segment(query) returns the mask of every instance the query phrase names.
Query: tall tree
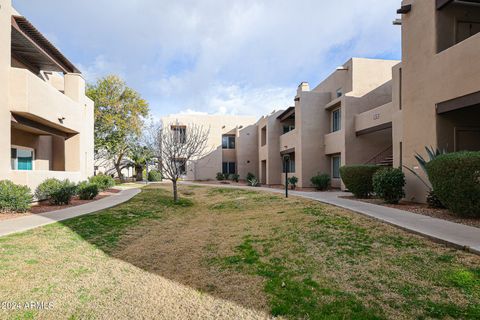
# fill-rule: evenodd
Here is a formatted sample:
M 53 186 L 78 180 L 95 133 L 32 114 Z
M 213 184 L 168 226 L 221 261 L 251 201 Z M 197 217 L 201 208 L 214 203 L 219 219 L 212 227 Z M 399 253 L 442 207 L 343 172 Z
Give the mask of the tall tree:
M 87 96 L 93 100 L 95 104 L 95 153 L 111 160 L 119 178 L 123 181 L 124 179 L 122 172 L 125 158 L 128 154 L 130 145 L 140 136 L 144 120 L 148 115 L 149 111 L 148 102 L 141 97 L 139 93 L 127 86 L 125 81 L 119 77 L 114 75 L 110 75 L 100 79 L 94 84 L 87 85 Z

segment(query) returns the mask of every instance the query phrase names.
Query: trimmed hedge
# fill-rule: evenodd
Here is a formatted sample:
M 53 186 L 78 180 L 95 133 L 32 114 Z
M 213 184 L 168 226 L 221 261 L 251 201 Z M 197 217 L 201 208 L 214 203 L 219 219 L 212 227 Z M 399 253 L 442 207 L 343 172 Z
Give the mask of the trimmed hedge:
M 375 172 L 373 176 L 373 188 L 376 195 L 382 199 L 387 203 L 392 204 L 397 204 L 405 195 L 404 191 L 405 181 L 405 176 L 401 169 L 395 168 L 385 168 Z
M 160 171 L 158 170 L 152 170 L 148 172 L 148 175 L 147 180 L 150 182 L 158 182 L 163 180 L 162 175 Z
M 329 175 L 327 174 L 317 174 L 317 175 L 311 178 L 311 182 L 315 187 L 318 190 L 322 191 L 327 190 L 330 186 L 331 179 Z
M 79 197 L 79 199 L 84 200 L 91 200 L 95 198 L 99 193 L 99 189 L 97 184 L 84 181 L 79 184 L 77 188 L 77 193 Z
M 33 199 L 30 189 L 26 186 L 17 185 L 12 182 L 8 180 L 2 180 L 0 183 L 0 212 L 17 212 L 19 213 L 28 211 L 31 203 Z
M 89 182 L 97 184 L 98 187 L 100 191 L 102 191 L 106 190 L 115 186 L 115 180 L 110 176 L 102 174 L 100 174 L 89 178 Z
M 340 175 L 343 182 L 348 190 L 353 193 L 355 197 L 360 198 L 368 198 L 373 192 L 373 184 L 372 180 L 373 176 L 381 167 L 376 165 L 349 165 L 340 167 Z
M 441 203 L 453 212 L 461 216 L 480 217 L 480 152 L 458 152 L 441 155 L 426 164 L 426 168 L 436 196 L 440 199 Z
M 35 191 L 35 195 L 38 200 L 44 200 L 48 199 L 52 205 L 66 205 L 70 203 L 71 199 L 76 193 L 77 189 L 75 184 L 71 182 L 67 179 L 62 181 L 54 178 L 46 180 L 39 185 Z

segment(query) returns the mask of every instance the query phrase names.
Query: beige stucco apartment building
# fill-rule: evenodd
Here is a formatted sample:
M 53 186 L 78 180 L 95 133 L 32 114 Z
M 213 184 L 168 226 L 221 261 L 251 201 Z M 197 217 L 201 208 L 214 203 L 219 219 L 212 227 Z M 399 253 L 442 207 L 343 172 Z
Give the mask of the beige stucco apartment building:
M 402 42 L 402 64 L 394 71 L 395 91 L 400 92 L 394 106 L 394 166 L 406 165 L 424 176 L 413 156 L 416 151 L 425 155 L 424 146 L 437 147 L 451 152 L 465 150 L 480 150 L 480 7 L 478 1 L 426 0 L 407 0 L 402 2 L 401 14 Z M 407 199 L 421 202 L 425 200 L 426 189 L 414 175 L 405 170 L 407 177 Z
M 85 81 L 77 68 L 52 45 L 30 22 L 13 9 L 10 0 L 0 0 L 0 149 L 0 180 L 8 179 L 18 184 L 27 185 L 33 189 L 46 178 L 54 177 L 79 181 L 93 175 L 93 127 L 94 123 L 93 102 L 85 96 Z
M 289 155 L 290 160 L 288 166 L 289 175 L 298 177 L 298 187 L 312 187 L 310 179 L 318 173 L 331 174 L 333 187 L 341 187 L 339 167 L 346 164 L 369 163 L 378 163 L 391 161 L 392 151 L 392 133 L 391 125 L 386 124 L 391 116 L 392 102 L 392 68 L 399 61 L 353 58 L 339 68 L 312 90 L 305 81 L 298 86 L 293 106 L 263 118 L 258 123 L 259 149 L 259 165 L 260 181 L 266 185 L 284 184 L 284 166 L 282 162 L 283 155 Z
M 212 179 L 226 159 L 236 159 L 238 166 L 236 170 L 243 176 L 246 172 L 258 173 L 260 182 L 265 185 L 279 185 L 284 183 L 284 167 L 282 157 L 287 154 L 291 160 L 288 169 L 290 176 L 296 176 L 300 187 L 311 187 L 310 178 L 318 173 L 328 173 L 332 178 L 332 186 L 343 188 L 338 171 L 341 166 L 351 164 L 375 164 L 402 168 L 407 177 L 406 198 L 412 201 L 425 202 L 427 189 L 421 181 L 405 167 L 415 171 L 421 176 L 425 177 L 414 156 L 417 152 L 426 156 L 424 148 L 428 146 L 449 151 L 480 150 L 480 5 L 477 1 L 434 0 L 404 0 L 398 12 L 402 17 L 394 24 L 400 24 L 402 29 L 402 61 L 396 61 L 353 58 L 340 67 L 313 89 L 305 81 L 299 85 L 291 106 L 279 111 L 275 111 L 254 123 L 250 117 L 244 125 L 249 129 L 240 129 L 236 120 L 216 131 L 212 136 L 212 147 L 221 148 L 220 137 L 228 133 L 243 138 L 234 151 L 217 149 L 206 162 L 211 164 L 201 176 L 188 174 L 190 178 Z M 197 121 L 211 123 L 210 118 L 203 119 L 196 117 Z M 240 169 L 243 163 L 247 158 L 249 162 L 245 169 Z M 242 159 L 243 152 L 248 155 Z
M 184 130 L 185 134 L 188 134 L 189 126 L 195 125 L 200 126 L 209 131 L 207 146 L 202 157 L 195 159 L 186 164 L 184 178 L 187 180 L 210 180 L 215 179 L 217 173 L 235 174 L 239 174 L 241 179 L 245 179 L 248 172 L 257 175 L 258 152 L 256 123 L 256 118 L 248 116 L 216 115 L 182 114 L 178 114 L 161 118 L 162 126 L 174 130 Z

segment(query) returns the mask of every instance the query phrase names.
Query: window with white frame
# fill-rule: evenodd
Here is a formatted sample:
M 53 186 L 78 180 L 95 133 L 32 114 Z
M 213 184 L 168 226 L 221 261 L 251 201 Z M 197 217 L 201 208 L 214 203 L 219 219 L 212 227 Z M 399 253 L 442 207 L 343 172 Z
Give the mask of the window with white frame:
M 11 149 L 11 169 L 16 170 L 29 171 L 34 170 L 34 149 L 26 147 L 12 146 Z
M 332 178 L 337 179 L 341 178 L 340 177 L 341 155 L 336 155 L 334 156 L 332 156 Z
M 332 132 L 335 132 L 341 130 L 341 110 L 340 108 L 335 110 L 332 113 Z

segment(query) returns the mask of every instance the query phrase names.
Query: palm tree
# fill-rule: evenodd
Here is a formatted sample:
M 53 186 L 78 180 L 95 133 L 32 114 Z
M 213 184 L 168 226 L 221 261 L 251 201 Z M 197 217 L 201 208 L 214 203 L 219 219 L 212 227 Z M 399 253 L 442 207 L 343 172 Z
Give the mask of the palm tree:
M 143 171 L 146 166 L 148 162 L 152 161 L 154 157 L 153 153 L 150 149 L 145 146 L 135 145 L 129 148 L 129 154 L 130 166 L 133 166 L 135 170 L 136 181 L 143 181 Z

